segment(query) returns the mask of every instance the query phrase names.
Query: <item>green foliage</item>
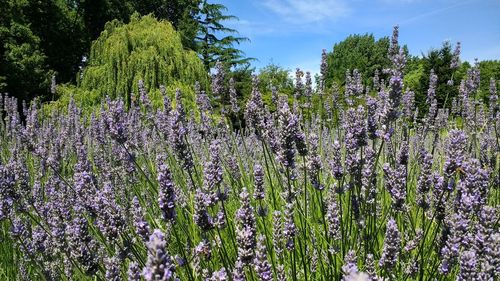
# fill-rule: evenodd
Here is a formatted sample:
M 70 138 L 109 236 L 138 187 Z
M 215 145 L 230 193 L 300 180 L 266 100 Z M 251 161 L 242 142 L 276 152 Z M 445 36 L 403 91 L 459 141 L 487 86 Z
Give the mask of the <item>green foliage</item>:
M 242 65 L 235 68 L 230 72 L 229 72 L 227 76 L 228 82 L 230 78 L 234 78 L 233 79 L 235 83 L 235 87 L 240 108 L 243 108 L 248 97 L 250 96 L 252 88 L 252 75 L 255 70 L 255 68 L 248 64 L 246 65 Z M 229 104 L 229 101 L 226 101 L 226 104 Z
M 134 10 L 142 15 L 146 15 L 152 13 L 156 18 L 168 20 L 176 29 L 180 34 L 184 47 L 189 49 L 196 50 L 195 38 L 198 27 L 197 16 L 200 9 L 201 0 L 131 0 L 130 3 Z
M 40 46 L 47 58 L 46 62 L 49 68 L 57 73 L 57 79 L 62 82 L 75 81 L 75 74 L 79 69 L 81 63 L 82 57 L 86 52 L 90 43 L 82 18 L 78 15 L 78 11 L 68 4 L 67 0 L 52 0 L 50 1 L 28 1 L 28 4 L 23 11 L 29 22 L 31 31 L 40 38 Z
M 404 84 L 406 88 L 411 90 L 420 89 L 420 82 L 421 78 L 427 74 L 425 73 L 424 72 L 424 67 L 422 64 L 418 64 L 415 68 L 407 72 L 404 77 Z
M 490 79 L 492 78 L 496 80 L 496 81 L 500 81 L 500 60 L 488 60 L 486 61 L 482 61 L 479 63 L 479 67 L 481 75 L 480 89 L 481 97 L 483 101 L 488 102 L 490 94 L 489 91 Z
M 24 10 L 29 4 L 23 1 L 7 1 L 0 6 L 0 12 L 2 16 L 0 20 L 0 92 L 6 92 L 20 99 L 29 100 L 38 94 L 48 91 L 51 73 L 48 71 L 46 55 L 42 51 L 40 38 L 30 29 L 30 25 L 24 14 Z
M 389 37 L 384 37 L 376 40 L 372 34 L 366 34 L 364 35 L 351 35 L 344 40 L 334 45 L 332 52 L 328 54 L 327 63 L 328 61 L 328 68 L 326 80 L 326 86 L 331 88 L 333 81 L 342 86 L 345 80 L 346 70 L 350 70 L 357 69 L 361 72 L 363 80 L 366 82 L 370 81 L 377 69 L 380 70 L 390 67 L 390 62 L 388 58 L 387 53 L 389 46 Z
M 248 64 L 254 59 L 244 57 L 244 53 L 240 50 L 234 47 L 235 44 L 239 44 L 248 40 L 248 38 L 235 36 L 238 34 L 237 30 L 224 26 L 223 21 L 238 19 L 234 16 L 225 14 L 227 8 L 221 4 L 212 4 L 204 0 L 202 4 L 198 18 L 199 29 L 196 38 L 197 50 L 201 58 L 206 69 L 208 70 L 214 66 L 218 60 L 227 64 L 231 67 Z
M 206 71 L 211 67 L 216 60 L 223 60 L 234 66 L 248 63 L 250 59 L 243 57 L 243 53 L 233 46 L 247 39 L 233 36 L 237 31 L 224 26 L 221 22 L 235 17 L 225 15 L 226 7 L 220 4 L 209 4 L 200 0 L 126 0 L 122 1 L 110 0 L 52 0 L 48 1 L 2 0 L 0 11 L 2 15 L 0 19 L 0 91 L 7 92 L 20 99 L 30 100 L 36 96 L 42 96 L 42 99 L 52 98 L 49 94 L 51 75 L 56 74 L 57 83 L 75 82 L 78 72 L 85 66 L 83 58 L 91 57 L 91 42 L 99 37 L 102 31 L 107 35 L 111 29 L 120 27 L 119 22 L 127 23 L 134 20 L 132 14 L 136 12 L 143 16 L 150 14 L 161 20 L 168 20 L 178 32 L 179 42 L 175 44 L 176 53 L 181 53 L 182 48 L 202 52 Z M 161 83 L 153 80 L 174 76 L 181 80 L 192 68 L 183 65 L 191 65 L 196 58 L 192 55 L 186 55 L 174 64 L 170 58 L 161 59 L 161 55 L 152 48 L 139 54 L 132 54 L 137 63 L 152 63 L 144 67 L 149 71 L 142 73 L 152 86 Z M 132 44 L 122 42 L 120 46 L 112 46 L 116 50 L 122 48 L 114 59 L 125 62 L 119 58 L 123 50 L 143 44 L 136 41 L 148 37 L 143 32 L 143 37 L 138 36 Z M 119 65 L 111 75 L 120 76 L 128 76 L 139 69 L 131 69 L 121 73 L 115 72 L 124 67 Z M 165 65 L 154 63 L 162 61 L 171 66 L 166 75 L 156 74 L 154 68 L 165 69 Z M 88 70 L 98 76 L 110 68 L 97 69 L 93 63 Z M 126 82 L 110 92 L 130 90 L 130 83 Z M 165 36 L 170 36 L 174 29 L 168 27 Z M 198 77 L 200 69 L 196 69 L 193 75 Z M 155 32 L 159 33 L 164 31 L 159 28 Z M 112 22 L 103 30 L 107 22 Z M 191 79 L 187 79 L 185 83 L 191 83 Z M 205 77 L 198 80 L 207 81 Z M 128 40 L 124 33 L 123 39 Z M 150 60 L 148 56 L 156 57 Z M 148 45 L 150 41 L 142 43 Z M 162 46 L 157 44 L 161 51 Z
M 260 89 L 264 101 L 273 111 L 275 105 L 271 102 L 272 90 L 271 92 L 273 86 L 281 94 L 292 96 L 294 91 L 294 86 L 293 81 L 290 75 L 290 70 L 282 68 L 282 67 L 276 64 L 271 63 L 266 66 L 260 70 L 258 75 L 260 82 Z
M 452 99 L 458 95 L 458 85 L 463 77 L 459 71 L 455 71 L 450 68 L 451 61 L 453 56 L 452 46 L 449 42 L 445 42 L 440 49 L 432 49 L 421 59 L 420 63 L 423 71 L 418 84 L 413 90 L 415 90 L 416 105 L 419 107 L 419 113 L 425 113 L 428 109 L 428 105 L 425 103 L 427 95 L 427 91 L 429 86 L 429 80 L 431 69 L 437 75 L 438 81 L 438 85 L 436 89 L 436 98 L 439 107 L 445 107 L 450 108 Z M 446 82 L 453 79 L 455 85 L 450 85 Z
M 120 96 L 130 102 L 130 92 L 138 92 L 137 85 L 138 81 L 142 79 L 147 89 L 157 89 L 161 85 L 171 86 L 175 85 L 192 86 L 198 80 L 203 88 L 208 87 L 208 77 L 201 62 L 194 52 L 184 50 L 179 35 L 169 22 L 156 20 L 152 15 L 141 17 L 133 15 L 130 23 L 125 25 L 117 20 L 108 23 L 101 35 L 92 45 L 88 65 L 83 71 L 79 87 L 87 91 L 98 91 L 100 97 L 108 95 L 114 98 Z

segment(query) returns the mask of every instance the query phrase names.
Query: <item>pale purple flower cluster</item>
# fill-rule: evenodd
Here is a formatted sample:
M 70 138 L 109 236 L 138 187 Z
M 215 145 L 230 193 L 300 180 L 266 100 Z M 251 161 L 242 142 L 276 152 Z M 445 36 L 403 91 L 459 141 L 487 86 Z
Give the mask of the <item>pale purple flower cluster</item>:
M 166 163 L 165 157 L 158 157 L 157 162 L 158 175 L 157 178 L 159 186 L 158 202 L 160 209 L 162 212 L 163 219 L 167 221 L 171 221 L 175 220 L 176 216 L 175 204 L 176 200 L 175 187 L 172 177 L 171 173 Z
M 391 218 L 387 223 L 383 249 L 381 257 L 379 261 L 379 266 L 387 270 L 391 270 L 396 266 L 401 250 L 401 239 L 399 230 L 395 220 Z
M 160 229 L 155 229 L 151 235 L 147 244 L 147 261 L 142 273 L 144 278 L 146 281 L 159 280 L 175 280 L 175 266 L 171 257 L 167 251 L 166 243 L 166 239 L 164 234 Z
M 235 215 L 236 223 L 236 236 L 238 247 L 238 260 L 245 264 L 249 264 L 253 261 L 254 257 L 254 253 L 256 246 L 257 242 L 256 223 L 255 219 L 254 210 L 250 204 L 250 200 L 249 195 L 246 189 L 242 189 L 244 190 L 240 194 L 240 199 L 242 203 L 241 207 L 237 211 Z

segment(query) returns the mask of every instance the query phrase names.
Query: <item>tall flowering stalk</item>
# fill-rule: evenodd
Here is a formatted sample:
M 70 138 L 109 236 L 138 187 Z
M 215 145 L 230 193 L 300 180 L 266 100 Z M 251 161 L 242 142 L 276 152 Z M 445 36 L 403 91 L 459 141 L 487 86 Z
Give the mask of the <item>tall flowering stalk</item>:
M 242 189 L 244 190 L 240 193 L 240 199 L 242 203 L 241 207 L 237 211 L 235 215 L 236 223 L 236 239 L 238 247 L 238 260 L 247 265 L 253 262 L 254 256 L 254 252 L 257 242 L 256 223 L 255 219 L 254 210 L 250 203 L 249 195 L 246 189 Z
M 384 245 L 381 257 L 379 261 L 379 266 L 383 268 L 389 272 L 395 267 L 399 257 L 401 249 L 401 239 L 400 234 L 396 222 L 392 218 L 388 220 L 386 228 L 386 232 L 384 241 Z
M 158 174 L 157 178 L 159 185 L 159 190 L 158 201 L 162 214 L 164 220 L 170 222 L 174 221 L 177 215 L 175 209 L 176 200 L 175 187 L 170 170 L 169 169 L 165 162 L 166 161 L 165 157 L 158 157 L 157 162 L 158 170 Z
M 149 281 L 156 280 L 175 280 L 175 266 L 171 257 L 166 250 L 166 239 L 164 234 L 159 230 L 155 229 L 151 235 L 147 244 L 147 248 L 148 256 L 147 261 L 142 273 L 145 280 Z

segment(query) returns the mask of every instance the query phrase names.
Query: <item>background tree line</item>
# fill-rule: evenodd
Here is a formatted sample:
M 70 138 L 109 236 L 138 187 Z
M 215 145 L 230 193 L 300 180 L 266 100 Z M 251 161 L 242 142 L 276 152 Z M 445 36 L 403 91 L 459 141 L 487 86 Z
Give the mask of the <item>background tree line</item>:
M 251 92 L 253 67 L 250 59 L 238 48 L 238 44 L 248 39 L 238 35 L 238 31 L 225 26 L 226 21 L 235 19 L 223 5 L 201 0 L 50 0 L 44 1 L 26 0 L 0 0 L 0 94 L 5 92 L 27 102 L 38 95 L 43 101 L 56 98 L 51 91 L 51 79 L 55 75 L 58 84 L 68 83 L 86 91 L 83 95 L 98 98 L 105 94 L 115 95 L 119 94 L 128 95 L 133 91 L 137 91 L 137 79 L 145 80 L 145 86 L 152 89 L 163 83 L 171 83 L 173 87 L 192 87 L 192 79 L 200 80 L 203 87 L 208 83 L 207 78 L 217 61 L 222 61 L 227 74 L 224 79 L 234 78 L 239 99 L 242 103 Z M 347 70 L 358 69 L 365 85 L 372 85 L 374 76 L 377 72 L 380 79 L 388 79 L 382 70 L 389 68 L 391 63 L 388 58 L 389 37 L 377 38 L 370 34 L 348 36 L 345 40 L 334 44 L 327 54 L 326 89 L 343 89 Z M 450 43 L 445 43 L 440 47 L 416 56 L 409 53 L 407 47 L 402 46 L 407 58 L 405 70 L 405 85 L 415 93 L 420 112 L 426 112 L 425 100 L 431 68 L 435 72 L 439 80 L 436 96 L 438 103 L 451 107 L 451 99 L 458 94 L 457 85 L 472 66 L 464 61 L 456 70 L 449 67 L 453 58 L 454 46 Z M 271 88 L 290 95 L 294 94 L 294 72 L 275 64 L 270 64 L 258 71 L 260 86 L 265 101 L 271 101 Z M 500 61 L 482 61 L 477 63 L 481 73 L 481 98 L 486 102 L 490 77 L 500 79 Z M 170 22 L 175 31 L 171 31 L 168 27 L 156 24 L 153 19 L 146 19 L 150 26 L 145 26 L 138 17 L 150 14 L 154 18 Z M 128 61 L 132 51 L 136 54 L 132 63 L 116 65 L 118 61 Z M 190 51 L 195 52 L 203 67 L 190 55 Z M 180 44 L 175 38 L 164 44 L 167 36 L 179 38 Z M 191 74 L 181 73 L 181 68 L 193 70 Z M 455 86 L 440 82 L 454 80 Z M 150 48 L 155 48 L 159 50 L 152 56 Z M 138 26 L 120 27 L 128 23 Z M 228 100 L 221 99 L 220 103 L 229 104 Z M 148 27 L 148 32 L 141 31 Z
M 226 6 L 210 3 L 206 0 L 49 0 L 42 1 L 34 0 L 0 0 L 0 73 L 0 92 L 5 92 L 24 100 L 30 100 L 36 96 L 41 96 L 43 100 L 50 98 L 50 88 L 52 76 L 56 75 L 58 83 L 76 82 L 78 73 L 86 64 L 90 55 L 91 43 L 99 37 L 107 22 L 117 20 L 127 24 L 135 12 L 141 15 L 151 14 L 158 19 L 169 21 L 181 37 L 183 48 L 197 52 L 207 72 L 220 59 L 232 66 L 244 65 L 251 61 L 236 45 L 248 39 L 237 36 L 237 31 L 226 27 L 223 22 L 236 17 L 227 14 Z
M 457 69 L 451 66 L 456 46 L 449 42 L 445 42 L 438 48 L 431 48 L 428 52 L 418 55 L 410 54 L 406 45 L 402 47 L 407 59 L 404 71 L 405 76 L 404 81 L 405 87 L 415 93 L 416 103 L 421 115 L 427 111 L 426 97 L 429 84 L 429 80 L 431 69 L 438 76 L 438 86 L 436 90 L 436 98 L 440 107 L 446 103 L 446 107 L 451 108 L 452 99 L 457 96 L 460 82 L 474 65 L 466 61 L 459 61 Z M 346 71 L 359 70 L 363 80 L 363 84 L 373 86 L 373 77 L 377 74 L 380 80 L 389 78 L 383 71 L 391 67 L 391 63 L 388 57 L 388 51 L 390 43 L 389 37 L 383 37 L 377 40 L 372 34 L 354 34 L 339 42 L 334 44 L 332 49 L 327 52 L 327 70 L 325 80 L 326 89 L 331 92 L 333 89 L 342 90 L 346 80 Z M 259 76 L 265 85 L 273 84 L 276 88 L 283 89 L 287 93 L 293 92 L 293 71 L 273 64 L 261 69 Z M 475 98 L 488 103 L 490 78 L 500 80 L 500 60 L 487 60 L 476 62 L 481 74 L 479 95 Z M 265 91 L 270 95 L 270 90 L 268 86 Z

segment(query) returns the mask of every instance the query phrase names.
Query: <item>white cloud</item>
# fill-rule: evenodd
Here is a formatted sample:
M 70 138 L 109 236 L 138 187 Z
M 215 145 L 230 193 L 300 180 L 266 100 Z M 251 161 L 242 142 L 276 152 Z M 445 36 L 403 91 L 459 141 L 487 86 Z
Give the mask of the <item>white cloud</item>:
M 267 24 L 263 22 L 246 20 L 239 20 L 237 21 L 233 21 L 229 22 L 228 26 L 230 26 L 235 29 L 238 30 L 239 34 L 247 37 L 251 39 L 258 35 L 262 35 L 271 34 L 277 32 L 277 27 Z
M 408 24 L 414 22 L 418 21 L 430 16 L 436 16 L 436 15 L 449 10 L 452 9 L 462 6 L 467 5 L 473 2 L 474 2 L 474 0 L 471 0 L 467 1 L 455 2 L 451 5 L 436 9 L 428 11 L 423 13 L 406 19 L 400 22 L 400 25 Z
M 341 0 L 264 0 L 264 6 L 268 8 L 275 13 L 281 16 L 288 21 L 293 22 L 311 23 L 316 22 L 331 21 L 349 14 L 350 10 L 345 1 Z

